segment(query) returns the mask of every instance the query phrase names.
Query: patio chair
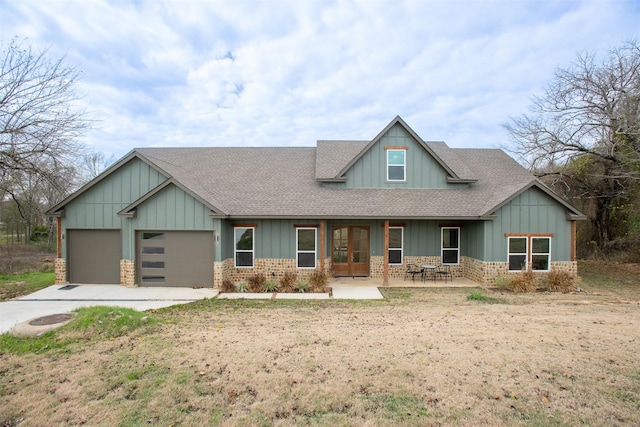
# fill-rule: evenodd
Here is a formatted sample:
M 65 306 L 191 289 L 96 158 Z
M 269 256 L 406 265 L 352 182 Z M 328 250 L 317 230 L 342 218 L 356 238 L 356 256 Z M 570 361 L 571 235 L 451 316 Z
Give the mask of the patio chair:
M 444 277 L 446 284 L 448 279 L 450 279 L 453 283 L 453 279 L 450 265 L 442 264 L 437 267 L 435 274 L 438 277 Z
M 423 271 L 424 270 L 417 265 L 415 264 L 407 264 L 404 279 L 405 281 L 410 274 L 412 278 L 412 281 L 415 281 L 415 276 L 418 275 L 422 278 Z

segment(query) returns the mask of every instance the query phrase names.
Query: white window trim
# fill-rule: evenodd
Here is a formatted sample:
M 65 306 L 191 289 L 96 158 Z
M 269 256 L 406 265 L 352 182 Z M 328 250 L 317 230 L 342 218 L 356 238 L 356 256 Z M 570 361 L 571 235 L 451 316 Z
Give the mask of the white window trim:
M 460 251 L 461 231 L 461 227 L 441 227 L 441 255 L 440 260 L 443 265 L 460 265 Z M 458 235 L 457 248 L 444 248 L 444 229 L 458 229 L 457 237 Z M 449 251 L 456 250 L 457 252 L 457 262 L 453 263 L 445 263 L 443 260 L 444 252 L 445 250 Z
M 533 272 L 547 272 L 551 271 L 552 251 L 552 236 L 538 236 L 525 235 L 521 236 L 508 236 L 507 255 L 507 266 L 509 267 L 509 255 L 525 255 L 525 262 L 524 271 L 528 271 L 530 267 Z M 526 244 L 526 253 L 509 253 L 509 243 L 510 239 L 519 239 L 525 238 Z M 544 255 L 548 256 L 548 269 L 544 270 L 533 270 L 532 261 L 534 255 Z M 549 252 L 539 253 L 533 253 L 533 239 L 547 239 L 549 242 Z M 517 273 L 523 271 L 522 269 L 514 270 L 508 269 L 508 273 Z
M 297 227 L 296 230 L 296 268 L 301 269 L 315 269 L 317 264 L 317 246 L 318 248 L 317 229 L 314 227 Z M 314 230 L 314 251 L 302 251 L 298 249 L 298 245 L 299 233 L 300 230 Z M 314 263 L 313 267 L 299 267 L 299 254 L 303 254 L 314 253 Z
M 507 267 L 509 273 L 515 273 L 522 272 L 522 269 L 512 270 L 509 267 L 510 263 L 508 258 L 512 255 L 525 255 L 525 262 L 524 271 L 528 271 L 529 264 L 529 260 L 530 256 L 529 257 L 530 240 L 528 236 L 508 236 L 507 255 Z M 525 239 L 526 244 L 525 253 L 517 252 L 513 253 L 509 252 L 510 244 L 510 239 Z
M 531 243 L 529 247 L 530 247 L 530 264 L 532 267 L 532 271 L 539 272 L 549 272 L 551 269 L 551 259 L 552 242 L 551 237 L 543 236 L 530 236 Z M 544 255 L 548 256 L 547 269 L 545 270 L 533 270 L 533 255 Z M 533 239 L 547 239 L 548 243 L 549 251 L 542 253 L 533 253 Z
M 255 240 L 256 236 L 255 231 L 255 227 L 234 227 L 234 268 L 254 268 L 255 262 Z M 239 230 L 247 230 L 252 229 L 252 247 L 251 251 L 245 250 L 237 250 L 236 231 Z M 247 253 L 250 252 L 252 257 L 252 261 L 251 266 L 237 266 L 237 253 Z
M 388 248 L 389 252 L 391 250 L 400 250 L 400 263 L 393 263 L 389 262 L 389 265 L 403 265 L 404 253 L 404 227 L 400 226 L 396 226 L 392 227 L 389 227 L 389 230 L 394 229 L 400 229 L 401 231 L 401 235 L 400 248 Z
M 406 162 L 407 162 L 407 149 L 390 149 L 386 151 L 386 177 L 387 181 L 392 182 L 406 182 L 407 174 Z M 389 166 L 403 166 L 403 179 L 389 179 Z M 394 164 L 394 165 L 389 164 L 389 155 L 393 152 L 404 152 L 403 159 L 403 165 Z

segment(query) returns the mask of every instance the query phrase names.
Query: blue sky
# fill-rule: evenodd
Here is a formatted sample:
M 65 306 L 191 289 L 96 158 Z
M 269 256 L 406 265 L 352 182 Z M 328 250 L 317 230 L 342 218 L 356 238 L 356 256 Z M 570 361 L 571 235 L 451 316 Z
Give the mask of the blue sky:
M 242 1 L 0 0 L 0 40 L 5 46 L 15 35 L 39 49 L 49 47 L 52 59 L 66 54 L 66 61 L 83 72 L 78 92 L 83 95 L 82 101 L 96 121 L 94 129 L 81 140 L 92 150 L 119 157 L 136 147 L 159 146 L 313 146 L 318 139 L 371 139 L 398 114 L 425 140 L 443 140 L 453 147 L 502 147 L 509 142 L 502 125 L 511 117 L 526 112 L 531 95 L 540 94 L 558 66 L 568 66 L 580 51 L 604 52 L 626 40 L 640 37 L 640 4 L 637 0 L 549 1 L 422 1 L 416 0 L 304 1 L 298 0 Z

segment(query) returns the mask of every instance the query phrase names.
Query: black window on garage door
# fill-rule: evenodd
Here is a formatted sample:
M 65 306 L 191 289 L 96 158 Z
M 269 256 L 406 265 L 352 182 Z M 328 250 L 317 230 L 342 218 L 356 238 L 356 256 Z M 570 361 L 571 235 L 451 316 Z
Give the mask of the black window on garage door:
M 158 286 L 171 287 L 213 287 L 214 236 L 212 231 L 138 231 L 136 235 L 137 247 L 137 282 L 142 286 L 154 287 Z

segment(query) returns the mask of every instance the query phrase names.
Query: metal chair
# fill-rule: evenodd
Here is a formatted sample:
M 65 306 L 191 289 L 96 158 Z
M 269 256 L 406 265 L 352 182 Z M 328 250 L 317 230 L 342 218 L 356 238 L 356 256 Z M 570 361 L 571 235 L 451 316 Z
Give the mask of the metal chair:
M 413 264 L 407 264 L 404 278 L 405 282 L 407 278 L 410 274 L 411 275 L 413 281 L 415 282 L 415 276 L 418 275 L 422 278 L 423 273 L 423 269 L 418 266 L 419 265 Z
M 444 277 L 445 281 L 445 283 L 447 283 L 447 279 L 450 279 L 453 283 L 453 279 L 450 265 L 442 264 L 437 267 L 437 268 L 435 272 L 435 275 L 440 277 Z

